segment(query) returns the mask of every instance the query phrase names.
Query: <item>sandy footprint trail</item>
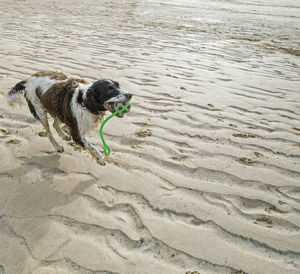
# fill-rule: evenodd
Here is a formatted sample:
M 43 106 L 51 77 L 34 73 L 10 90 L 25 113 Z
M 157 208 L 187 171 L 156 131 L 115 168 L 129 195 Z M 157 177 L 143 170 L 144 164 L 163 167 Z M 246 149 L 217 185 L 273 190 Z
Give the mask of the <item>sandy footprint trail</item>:
M 201 273 L 300 273 L 300 190 L 300 104 L 299 83 L 300 69 L 298 40 L 300 27 L 299 6 L 295 1 L 262 1 L 255 4 L 251 1 L 104 1 L 101 5 L 96 1 L 16 1 L 2 0 L 0 13 L 0 273 L 185 273 L 192 270 Z M 6 104 L 6 94 L 15 83 L 40 69 L 60 70 L 90 81 L 100 78 L 117 79 L 122 87 L 134 93 L 133 108 L 125 119 L 114 119 L 105 126 L 105 137 L 113 152 L 105 168 L 100 167 L 88 154 L 73 144 L 61 140 L 53 129 L 54 136 L 65 148 L 65 153 L 57 154 L 26 106 L 11 108 Z M 87 136 L 96 146 L 101 147 L 98 130 Z

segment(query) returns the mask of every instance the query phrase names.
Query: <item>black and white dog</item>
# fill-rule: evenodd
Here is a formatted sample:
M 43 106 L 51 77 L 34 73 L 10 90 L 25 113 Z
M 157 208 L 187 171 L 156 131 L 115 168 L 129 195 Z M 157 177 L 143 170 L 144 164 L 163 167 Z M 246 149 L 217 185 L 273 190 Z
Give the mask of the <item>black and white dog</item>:
M 8 95 L 8 103 L 11 105 L 19 100 L 20 95 L 24 95 L 30 110 L 34 117 L 39 120 L 46 130 L 46 134 L 50 141 L 58 152 L 64 152 L 63 147 L 56 142 L 50 130 L 47 117 L 47 112 L 53 117 L 54 121 L 53 126 L 56 130 L 61 138 L 68 140 L 72 139 L 78 144 L 91 153 L 100 165 L 105 165 L 104 156 L 82 136 L 92 129 L 97 126 L 97 122 L 103 118 L 106 110 L 114 113 L 114 103 L 119 102 L 126 102 L 131 100 L 132 94 L 121 90 L 117 82 L 110 80 L 99 80 L 91 84 L 89 84 L 82 79 L 71 78 L 62 72 L 40 71 L 29 78 L 25 81 L 21 81 L 12 88 Z M 66 124 L 70 131 L 71 136 L 67 135 L 61 128 L 62 123 Z M 118 114 L 117 117 L 122 117 L 122 114 Z

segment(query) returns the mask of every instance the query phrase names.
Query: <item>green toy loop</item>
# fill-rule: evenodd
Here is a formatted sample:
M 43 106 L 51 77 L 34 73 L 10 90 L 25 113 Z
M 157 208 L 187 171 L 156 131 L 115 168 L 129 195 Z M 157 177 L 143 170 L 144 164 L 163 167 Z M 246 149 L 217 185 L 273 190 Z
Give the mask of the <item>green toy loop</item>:
M 106 156 L 109 156 L 111 151 L 110 147 L 107 145 L 104 139 L 103 134 L 103 128 L 107 121 L 114 117 L 117 114 L 125 114 L 129 112 L 132 106 L 130 102 L 122 102 L 120 103 L 115 103 L 114 106 L 115 112 L 105 119 L 101 125 L 100 130 L 100 135 L 104 148 L 104 152 Z

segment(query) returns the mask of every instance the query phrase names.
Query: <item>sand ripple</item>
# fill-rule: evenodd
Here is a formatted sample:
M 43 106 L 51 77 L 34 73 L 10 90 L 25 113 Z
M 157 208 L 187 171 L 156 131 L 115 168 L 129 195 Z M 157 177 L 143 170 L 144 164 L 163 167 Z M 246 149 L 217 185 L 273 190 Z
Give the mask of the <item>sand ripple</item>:
M 299 88 L 300 64 L 299 59 L 300 7 L 297 1 L 199 1 L 194 0 L 159 1 L 73 1 L 14 1 L 2 0 L 0 14 L 0 155 L 0 273 L 185 273 L 192 270 L 204 273 L 300 273 L 300 101 Z M 19 80 L 40 69 L 60 70 L 91 81 L 100 78 L 117 79 L 122 87 L 135 93 L 132 112 L 126 118 L 113 120 L 106 126 L 105 134 L 113 152 L 105 168 L 100 167 L 83 151 L 61 140 L 66 152 L 59 155 L 55 153 L 49 141 L 41 133 L 42 128 L 33 118 L 26 107 L 11 109 L 5 104 L 7 91 Z M 96 130 L 88 138 L 100 147 L 100 139 Z

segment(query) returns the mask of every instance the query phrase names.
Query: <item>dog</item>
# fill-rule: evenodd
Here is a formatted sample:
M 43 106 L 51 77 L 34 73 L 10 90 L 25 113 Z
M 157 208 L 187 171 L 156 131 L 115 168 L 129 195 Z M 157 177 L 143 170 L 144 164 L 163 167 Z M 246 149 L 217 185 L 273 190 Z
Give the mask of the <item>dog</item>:
M 20 102 L 20 96 L 24 96 L 32 114 L 44 127 L 46 131 L 46 135 L 58 153 L 63 152 L 64 148 L 55 140 L 50 130 L 47 117 L 47 112 L 53 117 L 54 121 L 53 126 L 56 130 L 61 138 L 68 141 L 72 139 L 75 142 L 90 153 L 100 165 L 105 165 L 105 161 L 103 155 L 90 143 L 86 139 L 84 135 L 97 126 L 98 121 L 103 120 L 106 110 L 114 114 L 114 104 L 120 102 L 127 102 L 131 100 L 132 94 L 121 89 L 118 82 L 106 79 L 96 81 L 90 84 L 82 79 L 71 78 L 63 72 L 41 71 L 34 74 L 26 80 L 18 83 L 8 92 L 8 103 L 12 105 Z M 64 123 L 69 129 L 70 135 L 63 131 L 61 127 Z M 122 118 L 123 114 L 116 114 L 117 117 Z

